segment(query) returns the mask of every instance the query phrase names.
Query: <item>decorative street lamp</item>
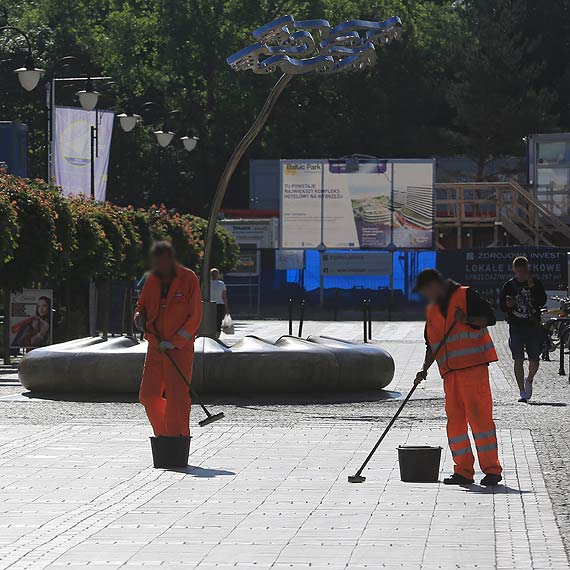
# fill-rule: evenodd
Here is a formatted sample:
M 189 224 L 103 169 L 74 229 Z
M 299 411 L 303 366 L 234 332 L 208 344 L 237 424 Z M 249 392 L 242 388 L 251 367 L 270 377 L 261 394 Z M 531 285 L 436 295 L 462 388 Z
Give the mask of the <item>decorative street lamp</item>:
M 188 152 L 192 152 L 196 147 L 199 140 L 199 138 L 195 136 L 184 136 L 180 139 L 183 143 L 184 147 Z
M 82 107 L 86 111 L 93 111 L 97 105 L 100 95 L 101 94 L 94 89 L 93 83 L 90 77 L 88 77 L 85 83 L 85 88 L 77 92 L 76 94 Z
M 169 111 L 162 105 L 153 101 L 148 101 L 142 105 L 135 111 L 129 107 L 122 113 L 117 115 L 122 129 L 126 132 L 131 132 L 139 122 L 142 122 L 142 116 L 146 113 L 150 112 L 154 107 L 159 113 L 163 122 L 161 128 L 152 132 L 156 137 L 157 141 L 163 149 L 169 146 L 176 134 L 170 127 L 171 118 L 181 113 L 177 110 Z M 198 141 L 198 137 L 183 136 L 180 138 L 185 149 L 189 152 L 193 151 L 196 147 Z
M 53 173 L 53 138 L 54 109 L 56 105 L 56 86 L 58 82 L 75 83 L 84 83 L 84 88 L 76 93 L 82 108 L 86 111 L 92 111 L 96 108 L 100 95 L 94 88 L 93 80 L 108 80 L 112 78 L 108 77 L 92 77 L 90 73 L 85 73 L 84 70 L 88 67 L 83 60 L 75 56 L 68 55 L 61 58 L 54 63 L 47 72 L 46 91 L 46 106 L 48 119 L 47 124 L 47 169 L 48 167 L 47 179 L 51 180 Z M 78 69 L 80 73 L 80 77 L 63 77 L 59 75 L 61 71 L 68 68 L 74 68 Z
M 279 69 L 281 75 L 271 90 L 262 108 L 249 129 L 232 153 L 218 183 L 209 215 L 201 277 L 204 300 L 210 302 L 210 280 L 209 273 L 216 226 L 220 208 L 230 180 L 241 158 L 264 126 L 278 98 L 294 75 L 309 73 L 329 74 L 363 69 L 375 63 L 376 47 L 383 47 L 400 38 L 402 27 L 401 18 L 393 17 L 382 22 L 350 20 L 333 27 L 325 20 L 296 21 L 292 16 L 283 16 L 253 31 L 254 43 L 230 56 L 226 61 L 234 71 L 250 70 L 257 74 L 271 73 Z
M 22 87 L 27 91 L 32 91 L 39 83 L 43 70 L 36 68 L 32 54 L 31 43 L 26 33 L 14 26 L 2 26 L 0 29 L 0 33 L 3 33 L 7 31 L 14 31 L 24 38 L 27 46 L 27 53 L 24 66 L 15 70 L 15 72 Z

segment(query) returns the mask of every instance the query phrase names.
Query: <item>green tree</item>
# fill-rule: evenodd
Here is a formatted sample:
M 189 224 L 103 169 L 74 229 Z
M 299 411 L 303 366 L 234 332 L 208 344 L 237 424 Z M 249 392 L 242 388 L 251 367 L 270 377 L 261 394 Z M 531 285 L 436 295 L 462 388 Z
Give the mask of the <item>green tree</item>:
M 535 46 L 517 30 L 519 16 L 515 10 L 516 2 L 509 0 L 472 0 L 465 3 L 465 18 L 471 32 L 461 44 L 462 67 L 457 76 L 458 81 L 449 89 L 449 102 L 455 114 L 454 121 L 457 149 L 472 157 L 477 162 L 477 177 L 482 180 L 486 163 L 494 157 L 522 153 L 524 149 L 522 140 L 527 134 L 553 128 L 557 121 L 552 109 L 557 97 L 544 87 L 540 87 L 538 82 L 541 72 L 541 64 L 528 62 Z

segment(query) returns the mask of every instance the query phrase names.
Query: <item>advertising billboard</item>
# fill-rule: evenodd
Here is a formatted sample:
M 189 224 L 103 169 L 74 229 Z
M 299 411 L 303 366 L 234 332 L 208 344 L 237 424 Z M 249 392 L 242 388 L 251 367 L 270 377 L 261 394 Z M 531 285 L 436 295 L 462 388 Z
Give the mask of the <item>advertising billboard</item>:
M 367 160 L 281 161 L 281 202 L 280 247 L 311 249 L 321 247 L 340 249 L 379 249 L 391 247 L 411 249 L 427 249 L 433 246 L 433 202 L 434 160 L 387 160 L 365 159 Z
M 52 309 L 53 291 L 48 289 L 25 289 L 21 292 L 11 294 L 10 305 L 10 346 L 17 348 L 35 348 L 51 344 L 52 340 Z

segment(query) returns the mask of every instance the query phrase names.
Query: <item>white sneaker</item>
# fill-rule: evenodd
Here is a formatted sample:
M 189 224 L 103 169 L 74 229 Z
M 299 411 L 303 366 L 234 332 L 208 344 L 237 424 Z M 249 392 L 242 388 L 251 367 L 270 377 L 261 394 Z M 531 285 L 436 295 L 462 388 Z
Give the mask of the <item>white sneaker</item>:
M 528 380 L 528 378 L 525 378 L 524 383 L 524 387 L 527 399 L 527 400 L 531 398 L 532 397 L 533 389 L 533 383 Z

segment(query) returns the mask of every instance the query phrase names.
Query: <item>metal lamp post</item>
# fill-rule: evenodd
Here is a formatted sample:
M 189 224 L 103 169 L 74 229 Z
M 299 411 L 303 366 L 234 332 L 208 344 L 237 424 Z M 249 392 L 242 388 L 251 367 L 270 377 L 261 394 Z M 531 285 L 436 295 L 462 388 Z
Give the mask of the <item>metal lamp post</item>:
M 272 73 L 279 68 L 281 75 L 271 90 L 263 106 L 247 132 L 235 148 L 229 159 L 218 183 L 209 215 L 201 277 L 206 316 L 211 312 L 207 307 L 210 300 L 210 281 L 209 274 L 216 226 L 219 213 L 229 182 L 240 160 L 265 125 L 277 100 L 293 76 L 313 72 L 320 74 L 329 74 L 366 68 L 374 63 L 376 47 L 384 46 L 401 36 L 402 22 L 397 16 L 382 22 L 355 20 L 347 21 L 332 28 L 327 20 L 296 21 L 292 16 L 283 16 L 253 31 L 254 43 L 230 56 L 226 61 L 234 71 L 250 70 L 258 74 Z M 205 323 L 203 333 L 208 334 L 211 328 L 211 323 Z

